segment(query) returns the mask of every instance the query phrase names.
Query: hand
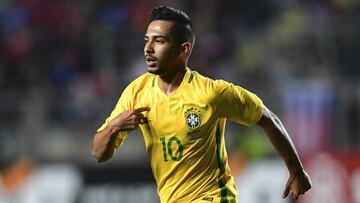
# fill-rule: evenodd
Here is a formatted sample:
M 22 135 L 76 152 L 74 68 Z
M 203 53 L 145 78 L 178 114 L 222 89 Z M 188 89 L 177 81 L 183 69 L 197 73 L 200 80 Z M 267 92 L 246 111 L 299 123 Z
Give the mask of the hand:
M 303 169 L 302 172 L 294 175 L 290 175 L 290 176 L 286 185 L 286 187 L 283 194 L 283 198 L 286 198 L 290 192 L 291 195 L 293 199 L 297 200 L 299 197 L 299 196 L 303 194 L 311 188 L 311 181 L 309 176 Z
M 144 119 L 145 121 L 146 119 L 142 113 L 142 112 L 147 111 L 151 110 L 150 109 L 149 107 L 141 107 L 139 108 L 123 112 L 116 117 L 109 123 L 109 127 L 117 129 L 117 131 L 128 131 L 135 130 L 139 125 L 140 124 L 144 123 Z

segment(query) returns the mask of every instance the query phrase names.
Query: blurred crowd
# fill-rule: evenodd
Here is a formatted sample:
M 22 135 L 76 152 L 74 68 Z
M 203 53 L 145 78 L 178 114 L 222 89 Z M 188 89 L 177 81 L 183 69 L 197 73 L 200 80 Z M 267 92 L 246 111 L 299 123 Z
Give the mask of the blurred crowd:
M 360 79 L 359 59 L 360 47 L 360 2 L 355 0 L 332 0 L 292 1 L 278 0 L 262 1 L 198 0 L 194 1 L 114 0 L 105 1 L 63 0 L 1 0 L 0 8 L 0 162 L 5 163 L 25 154 L 41 161 L 69 161 L 81 164 L 90 165 L 94 163 L 90 155 L 92 135 L 111 111 L 121 92 L 131 80 L 146 71 L 143 56 L 143 37 L 147 24 L 147 16 L 152 7 L 163 4 L 182 9 L 190 15 L 194 23 L 197 36 L 195 48 L 190 60 L 190 68 L 210 77 L 224 79 L 242 86 L 257 94 L 281 117 L 302 153 L 306 154 L 318 149 L 351 150 L 360 146 Z M 141 157 L 145 154 L 133 152 L 144 148 L 142 142 L 130 141 L 133 146 L 130 155 Z M 228 134 L 252 134 L 246 130 L 234 130 L 231 125 Z M 233 138 L 237 143 L 246 141 L 244 137 Z M 235 150 L 243 144 L 230 144 L 230 148 Z
M 73 202 L 85 176 L 85 183 L 96 174 L 88 169 L 97 168 L 91 156 L 92 135 L 110 113 L 122 91 L 130 81 L 146 71 L 143 54 L 143 37 L 147 24 L 148 13 L 156 5 L 166 5 L 185 10 L 193 20 L 197 38 L 189 66 L 204 75 L 217 79 L 224 79 L 244 87 L 257 94 L 281 118 L 292 137 L 302 158 L 322 150 L 335 152 L 344 151 L 358 151 L 360 144 L 360 2 L 356 0 L 280 0 L 258 1 L 204 0 L 156 0 L 109 0 L 105 1 L 91 0 L 0 0 L 0 190 L 0 202 L 23 202 L 19 195 L 7 196 L 2 194 L 23 194 L 22 198 L 39 202 L 36 198 L 67 197 L 63 202 Z M 237 178 L 244 170 L 249 157 L 253 159 L 265 157 L 274 152 L 265 136 L 256 129 L 251 129 L 228 124 L 226 136 L 233 173 Z M 128 137 L 121 156 L 110 162 L 111 166 L 122 165 L 147 167 L 146 154 L 141 136 L 138 131 Z M 82 192 L 82 202 L 95 202 L 100 196 L 106 198 L 114 197 L 113 202 L 120 202 L 131 189 L 119 186 L 116 190 L 89 188 Z M 270 164 L 246 171 L 247 178 L 239 180 L 255 187 L 262 184 L 263 179 L 254 182 L 252 178 L 262 174 L 265 167 L 278 172 L 279 165 Z M 111 174 L 109 165 L 105 165 L 102 173 L 96 173 L 97 178 L 121 178 L 116 167 Z M 38 192 L 52 184 L 49 180 L 64 183 L 43 197 Z M 154 197 L 153 186 L 136 187 L 143 195 L 138 198 Z M 47 163 L 62 163 L 73 163 L 72 166 L 47 167 Z M 265 202 L 266 194 L 255 190 L 259 202 Z M 88 168 L 87 172 L 80 173 L 73 165 Z M 244 186 L 240 192 L 249 193 Z M 351 163 L 360 162 L 354 158 Z M 64 191 L 55 196 L 56 191 Z

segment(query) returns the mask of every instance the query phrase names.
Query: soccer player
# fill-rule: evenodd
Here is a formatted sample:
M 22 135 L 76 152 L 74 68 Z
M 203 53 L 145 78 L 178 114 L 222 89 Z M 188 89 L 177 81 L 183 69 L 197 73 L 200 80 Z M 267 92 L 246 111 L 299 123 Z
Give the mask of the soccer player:
M 237 202 L 237 189 L 229 168 L 226 150 L 224 144 L 224 132 L 226 119 L 248 126 L 258 125 L 262 128 L 284 160 L 289 171 L 290 176 L 286 185 L 283 198 L 290 193 L 295 200 L 311 188 L 310 178 L 303 168 L 291 139 L 280 121 L 262 102 L 257 96 L 241 87 L 222 80 L 214 80 L 203 76 L 187 67 L 187 63 L 195 41 L 192 24 L 188 16 L 182 11 L 162 6 L 153 9 L 150 14 L 148 27 L 144 38 L 145 42 L 144 53 L 148 73 L 142 75 L 129 84 L 123 92 L 114 109 L 103 125 L 98 130 L 94 137 L 92 154 L 98 162 L 103 162 L 112 157 L 117 148 L 121 146 L 128 132 L 140 127 L 149 157 L 153 174 L 157 183 L 159 196 L 162 203 L 211 203 L 233 203 Z

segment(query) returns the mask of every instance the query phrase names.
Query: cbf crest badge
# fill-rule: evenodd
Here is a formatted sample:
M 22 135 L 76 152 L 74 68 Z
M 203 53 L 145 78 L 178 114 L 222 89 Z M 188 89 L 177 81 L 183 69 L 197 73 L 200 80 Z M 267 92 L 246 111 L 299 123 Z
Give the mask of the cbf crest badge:
M 185 113 L 185 118 L 187 126 L 192 132 L 200 126 L 200 111 L 195 108 L 189 108 Z

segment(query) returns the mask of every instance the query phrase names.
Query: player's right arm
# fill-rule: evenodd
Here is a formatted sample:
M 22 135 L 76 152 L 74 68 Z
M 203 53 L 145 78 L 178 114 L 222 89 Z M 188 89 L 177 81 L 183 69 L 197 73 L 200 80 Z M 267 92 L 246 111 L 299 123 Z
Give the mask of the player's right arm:
M 142 112 L 151 110 L 149 107 L 141 107 L 136 109 L 126 111 L 121 113 L 110 121 L 108 125 L 103 129 L 95 134 L 93 141 L 92 156 L 99 162 L 103 162 L 111 158 L 115 152 L 116 146 L 116 141 L 118 138 L 119 133 L 124 132 L 128 132 L 133 130 L 137 128 L 144 118 Z

